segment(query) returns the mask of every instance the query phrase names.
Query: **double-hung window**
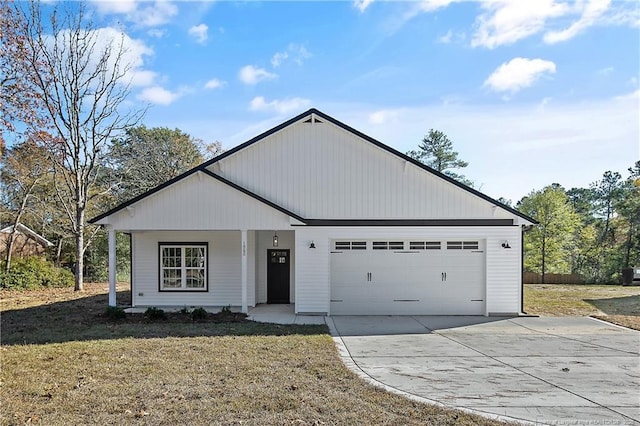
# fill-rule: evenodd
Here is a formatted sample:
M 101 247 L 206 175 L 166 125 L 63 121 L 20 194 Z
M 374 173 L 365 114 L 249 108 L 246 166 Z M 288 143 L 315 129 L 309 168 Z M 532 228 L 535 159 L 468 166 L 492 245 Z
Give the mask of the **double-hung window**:
M 207 243 L 159 243 L 160 257 L 160 291 L 208 291 L 207 274 Z

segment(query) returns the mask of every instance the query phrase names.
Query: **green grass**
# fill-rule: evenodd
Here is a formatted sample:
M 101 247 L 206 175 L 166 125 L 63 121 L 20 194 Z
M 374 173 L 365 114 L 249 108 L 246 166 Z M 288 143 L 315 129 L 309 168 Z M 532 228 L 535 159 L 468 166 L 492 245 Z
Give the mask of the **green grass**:
M 225 321 L 211 317 L 202 322 L 194 322 L 188 314 L 172 313 L 166 321 L 151 322 L 140 315 L 122 320 L 106 318 L 106 285 L 88 285 L 84 293 L 76 293 L 68 289 L 55 289 L 26 292 L 1 292 L 2 320 L 0 419 L 1 424 L 36 423 L 50 425 L 86 424 L 139 424 L 172 425 L 247 424 L 251 425 L 372 424 L 422 425 L 427 424 L 489 425 L 499 423 L 460 412 L 417 403 L 366 384 L 343 365 L 325 326 L 287 326 L 255 323 L 234 315 Z M 118 295 L 120 301 L 128 298 L 123 288 Z
M 546 316 L 592 316 L 624 326 L 640 330 L 640 287 L 627 287 L 616 285 L 582 285 L 548 284 L 525 284 L 525 305 L 524 309 L 527 313 Z

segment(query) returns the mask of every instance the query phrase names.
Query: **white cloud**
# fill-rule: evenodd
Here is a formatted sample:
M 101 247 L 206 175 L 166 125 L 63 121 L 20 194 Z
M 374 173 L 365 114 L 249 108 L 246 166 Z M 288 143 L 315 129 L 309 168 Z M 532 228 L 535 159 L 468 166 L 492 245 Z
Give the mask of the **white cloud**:
M 172 92 L 163 88 L 159 86 L 153 86 L 145 89 L 138 95 L 139 99 L 149 102 L 153 104 L 162 105 L 169 105 L 172 103 L 185 93 L 183 92 Z
M 248 65 L 241 68 L 238 75 L 239 79 L 245 84 L 250 85 L 254 85 L 262 81 L 272 80 L 278 77 L 277 75 L 269 72 L 261 68 L 258 68 L 251 65 Z
M 110 27 L 105 27 L 96 29 L 86 33 L 87 41 L 93 45 L 90 69 L 96 66 L 102 54 L 109 48 L 115 52 L 121 50 L 121 55 L 119 59 L 118 67 L 116 67 L 116 61 L 117 59 L 115 54 L 110 54 L 107 64 L 107 71 L 112 74 L 109 78 L 125 71 L 121 81 L 126 84 L 130 84 L 133 86 L 147 86 L 152 84 L 156 76 L 155 72 L 144 69 L 144 57 L 153 55 L 154 51 L 141 40 L 132 38 L 124 32 L 116 28 Z M 65 44 L 69 36 L 69 31 L 66 30 L 59 33 L 55 42 L 61 45 Z M 52 44 L 54 43 L 53 36 L 49 36 L 47 40 Z
M 611 74 L 614 70 L 614 68 L 612 67 L 606 67 L 596 71 L 596 74 L 600 76 L 605 76 Z
M 210 80 L 204 85 L 204 88 L 209 89 L 215 89 L 223 87 L 227 83 L 224 81 L 215 78 Z
M 91 2 L 95 5 L 99 13 L 106 14 L 117 14 L 124 15 L 125 19 L 141 27 L 155 27 L 163 25 L 169 22 L 172 18 L 178 14 L 178 8 L 171 2 L 167 0 L 157 0 L 153 3 L 149 1 L 123 0 L 104 1 L 98 0 Z
M 501 65 L 490 75 L 483 84 L 495 91 L 502 92 L 509 92 L 514 93 L 522 89 L 530 86 L 537 80 L 546 73 L 553 74 L 556 72 L 556 66 L 553 62 L 541 59 L 530 59 L 518 57 L 508 62 Z
M 439 37 L 438 37 L 437 41 L 440 43 L 447 44 L 451 42 L 453 35 L 453 34 L 452 30 L 447 30 L 449 31 L 445 34 Z
M 146 87 L 152 85 L 156 79 L 158 75 L 156 72 L 148 70 L 142 70 L 134 70 L 131 74 L 130 84 L 135 87 Z
M 562 16 L 570 11 L 569 5 L 562 3 L 558 3 L 554 0 L 514 1 L 506 0 L 490 0 L 482 3 L 482 7 L 485 11 L 476 20 L 477 27 L 471 42 L 472 47 L 480 47 L 494 48 L 501 45 L 510 44 L 539 32 L 543 30 L 546 22 L 550 18 Z
M 286 52 L 276 52 L 273 56 L 271 60 L 271 65 L 275 68 L 281 65 L 283 61 L 287 59 L 288 57 L 288 52 L 284 51 Z
M 208 39 L 208 26 L 205 24 L 198 24 L 200 25 L 192 26 L 188 31 L 189 35 L 195 38 L 196 42 L 200 44 L 205 44 Z
M 376 125 L 388 124 L 397 120 L 398 116 L 398 112 L 393 110 L 380 110 L 374 112 L 370 114 L 368 119 L 369 123 Z
M 133 21 L 144 27 L 154 27 L 163 25 L 169 23 L 173 17 L 178 14 L 178 8 L 169 1 L 158 0 L 148 7 L 139 8 L 134 15 Z
M 277 52 L 272 56 L 271 63 L 274 68 L 278 67 L 284 63 L 285 61 L 289 60 L 301 66 L 304 62 L 304 61 L 313 55 L 308 51 L 304 45 L 294 43 L 290 43 L 286 50 L 281 52 Z
M 421 0 L 417 1 L 399 2 L 408 5 L 401 13 L 391 15 L 383 25 L 387 32 L 393 34 L 402 28 L 407 22 L 424 13 L 430 13 L 446 7 L 453 3 L 464 1 L 465 0 Z
M 549 44 L 565 41 L 576 36 L 578 34 L 585 29 L 595 24 L 598 19 L 602 16 L 609 7 L 611 0 L 591 0 L 586 5 L 579 20 L 573 23 L 566 29 L 559 31 L 549 31 L 544 36 L 544 41 Z
M 424 12 L 431 12 L 448 6 L 453 3 L 461 1 L 462 0 L 422 0 L 418 2 L 420 10 Z
M 153 28 L 149 30 L 148 29 L 147 33 L 149 36 L 157 38 L 161 38 L 165 36 L 166 32 L 165 30 L 156 28 Z
M 353 3 L 354 7 L 358 9 L 361 13 L 365 11 L 374 1 L 375 0 L 354 0 Z
M 103 14 L 107 14 L 111 13 L 122 14 L 131 13 L 135 11 L 137 6 L 137 0 L 114 0 L 110 1 L 100 0 L 94 0 L 92 3 L 94 4 L 99 12 Z
M 261 95 L 251 100 L 249 107 L 249 111 L 272 111 L 282 115 L 297 111 L 309 106 L 311 102 L 307 99 L 299 98 L 298 97 L 279 100 L 275 100 L 268 102 Z

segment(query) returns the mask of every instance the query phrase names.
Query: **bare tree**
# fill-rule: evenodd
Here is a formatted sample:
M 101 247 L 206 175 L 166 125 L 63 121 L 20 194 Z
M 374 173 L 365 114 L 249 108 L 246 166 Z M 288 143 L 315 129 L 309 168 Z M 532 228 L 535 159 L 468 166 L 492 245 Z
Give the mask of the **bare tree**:
M 34 2 L 25 7 L 18 3 L 14 4 L 15 18 L 21 21 L 17 27 L 22 32 L 19 36 L 25 56 L 26 75 L 44 106 L 43 110 L 55 136 L 54 142 L 43 141 L 49 151 L 54 173 L 55 190 L 70 225 L 75 241 L 75 290 L 83 290 L 83 256 L 95 232 L 86 225 L 86 213 L 94 199 L 108 193 L 110 188 L 104 186 L 103 169 L 104 159 L 111 139 L 139 122 L 144 110 L 125 110 L 124 102 L 129 94 L 129 77 L 130 65 L 127 60 L 124 34 L 115 39 L 108 32 L 94 27 L 87 12 L 85 3 L 64 3 L 45 16 L 38 3 Z

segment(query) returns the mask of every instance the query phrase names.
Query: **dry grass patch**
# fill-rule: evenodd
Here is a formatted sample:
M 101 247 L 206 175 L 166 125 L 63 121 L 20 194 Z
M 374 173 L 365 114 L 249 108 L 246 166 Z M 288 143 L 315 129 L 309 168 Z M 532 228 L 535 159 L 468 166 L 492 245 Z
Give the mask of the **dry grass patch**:
M 525 312 L 532 314 L 550 316 L 593 316 L 613 323 L 640 330 L 640 287 L 627 287 L 612 285 L 570 285 L 548 284 L 525 284 Z
M 451 424 L 486 425 L 498 423 L 483 418 L 410 401 L 368 385 L 344 367 L 325 326 L 283 326 L 253 323 L 245 320 L 226 323 L 181 321 L 174 317 L 171 321 L 149 322 L 141 321 L 108 322 L 102 314 L 106 305 L 106 285 L 91 287 L 83 295 L 58 289 L 33 292 L 2 292 L 2 360 L 0 404 L 0 421 L 4 424 L 37 423 L 51 425 L 84 424 L 146 424 L 163 425 L 186 424 L 309 424 Z

